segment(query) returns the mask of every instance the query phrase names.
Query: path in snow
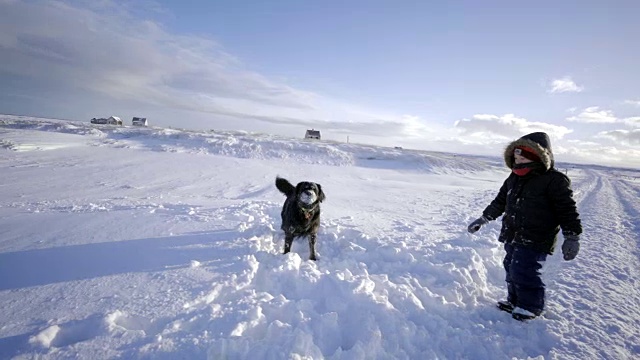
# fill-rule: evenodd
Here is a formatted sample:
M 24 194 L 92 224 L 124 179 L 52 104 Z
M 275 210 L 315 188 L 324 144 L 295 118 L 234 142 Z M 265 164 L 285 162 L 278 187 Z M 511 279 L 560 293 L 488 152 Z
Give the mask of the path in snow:
M 598 171 L 586 171 L 582 180 L 576 182 L 578 205 L 583 224 L 580 253 L 576 260 L 562 264 L 554 280 L 554 303 L 550 304 L 553 312 L 561 321 L 552 323 L 552 330 L 564 333 L 562 344 L 554 351 L 559 358 L 568 359 L 606 358 L 611 359 L 629 359 L 640 351 L 640 264 L 638 249 L 638 235 L 640 231 L 636 222 L 640 217 L 640 206 L 637 202 L 639 191 L 638 183 L 627 183 L 618 176 Z M 584 346 L 585 342 L 593 346 Z

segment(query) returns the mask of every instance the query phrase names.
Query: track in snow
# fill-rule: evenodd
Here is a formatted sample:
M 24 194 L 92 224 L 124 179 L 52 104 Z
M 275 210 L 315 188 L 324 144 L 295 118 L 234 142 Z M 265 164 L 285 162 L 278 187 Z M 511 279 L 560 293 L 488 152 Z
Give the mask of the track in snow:
M 633 184 L 603 171 L 587 170 L 582 180 L 573 183 L 583 226 L 580 255 L 572 262 L 564 262 L 556 256 L 558 271 L 553 281 L 550 307 L 560 321 L 551 323 L 554 332 L 564 332 L 563 340 L 557 351 L 563 358 L 582 359 L 592 358 L 607 359 L 629 359 L 640 354 L 640 264 L 638 253 L 638 235 L 640 231 L 636 223 L 640 215 L 640 206 L 637 201 L 640 192 L 638 183 Z M 577 343 L 590 343 L 592 347 L 576 346 Z

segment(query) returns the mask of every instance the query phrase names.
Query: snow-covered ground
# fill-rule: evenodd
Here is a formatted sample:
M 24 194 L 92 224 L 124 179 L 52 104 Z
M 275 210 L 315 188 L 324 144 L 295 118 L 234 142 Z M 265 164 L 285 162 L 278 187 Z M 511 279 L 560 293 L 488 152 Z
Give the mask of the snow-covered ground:
M 26 359 L 513 359 L 638 359 L 640 355 L 640 171 L 597 167 L 560 165 L 572 179 L 584 229 L 581 252 L 573 262 L 564 262 L 559 254 L 550 257 L 545 271 L 548 307 L 545 316 L 528 323 L 518 322 L 492 305 L 506 294 L 498 222 L 493 222 L 472 236 L 465 229 L 493 198 L 508 172 L 499 157 L 487 158 L 326 142 L 311 142 L 259 134 L 123 127 L 0 115 L 0 358 Z M 273 185 L 277 174 L 295 183 L 304 180 L 320 183 L 328 198 L 322 205 L 322 226 L 318 239 L 318 262 L 309 261 L 306 241 L 295 241 L 291 253 L 282 256 L 283 236 L 279 229 L 279 214 L 284 198 Z

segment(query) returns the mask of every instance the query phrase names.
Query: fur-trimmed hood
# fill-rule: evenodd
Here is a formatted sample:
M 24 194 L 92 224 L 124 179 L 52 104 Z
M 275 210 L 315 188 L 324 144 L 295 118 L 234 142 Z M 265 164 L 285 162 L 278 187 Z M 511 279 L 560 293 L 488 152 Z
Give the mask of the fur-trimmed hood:
M 512 142 L 505 148 L 504 155 L 505 164 L 511 169 L 512 169 L 515 163 L 514 152 L 515 148 L 521 146 L 527 147 L 533 150 L 537 156 L 541 159 L 541 163 L 544 165 L 546 170 L 551 170 L 554 166 L 554 160 L 549 137 L 545 132 L 535 132 L 526 135 Z

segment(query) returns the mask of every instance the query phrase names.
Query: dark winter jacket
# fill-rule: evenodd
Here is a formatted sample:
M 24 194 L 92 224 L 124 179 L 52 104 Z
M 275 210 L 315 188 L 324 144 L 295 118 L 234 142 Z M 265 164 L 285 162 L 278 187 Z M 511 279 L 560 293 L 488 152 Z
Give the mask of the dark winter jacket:
M 577 211 L 569 178 L 560 172 L 554 169 L 554 161 L 549 139 L 546 133 L 538 132 L 524 136 L 508 145 L 504 153 L 504 159 L 507 166 L 512 170 L 515 164 L 514 151 L 516 147 L 523 146 L 533 149 L 541 160 L 538 167 L 525 176 L 519 176 L 513 173 L 505 180 L 496 197 L 484 211 L 483 216 L 490 220 L 496 219 L 504 213 L 499 241 L 524 245 L 549 254 L 553 253 L 560 227 L 564 234 L 581 234 L 582 230 L 581 222 Z

